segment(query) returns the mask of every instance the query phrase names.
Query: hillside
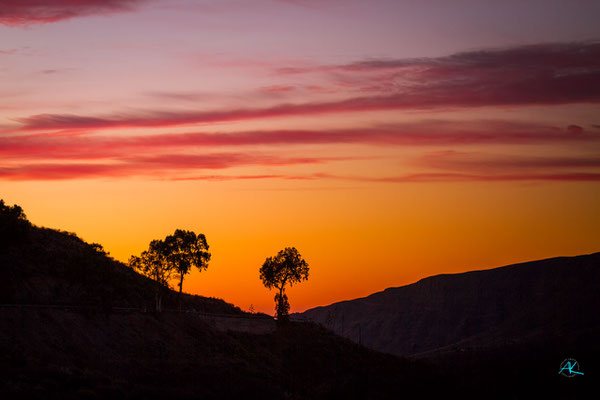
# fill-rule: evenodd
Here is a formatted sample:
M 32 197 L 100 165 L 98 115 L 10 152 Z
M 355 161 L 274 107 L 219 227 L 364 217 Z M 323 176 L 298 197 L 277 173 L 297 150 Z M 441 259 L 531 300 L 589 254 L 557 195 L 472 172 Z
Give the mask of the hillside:
M 323 324 L 337 333 L 378 351 L 405 356 L 430 356 L 468 350 L 486 351 L 511 346 L 546 345 L 544 351 L 551 349 L 583 348 L 593 342 L 590 338 L 600 330 L 600 253 L 575 257 L 562 257 L 519 264 L 487 270 L 429 277 L 410 285 L 387 289 L 364 298 L 341 302 L 308 310 L 298 316 Z
M 499 275 L 490 280 L 484 271 L 458 275 L 458 285 L 451 276 L 432 277 L 413 285 L 412 292 L 402 294 L 404 288 L 396 288 L 371 296 L 372 305 L 380 304 L 391 294 L 401 293 L 395 304 L 403 304 L 411 318 L 430 313 L 418 326 L 429 341 L 443 334 L 438 328 L 442 325 L 457 338 L 465 331 L 474 333 L 460 342 L 437 348 L 420 359 L 408 359 L 374 351 L 337 335 L 322 326 L 310 322 L 277 324 L 271 319 L 244 313 L 224 300 L 186 295 L 181 312 L 177 310 L 178 292 L 163 291 L 164 312 L 152 312 L 155 283 L 109 257 L 99 246 L 87 244 L 73 234 L 32 226 L 17 209 L 0 204 L 0 296 L 0 398 L 93 399 L 113 398 L 226 399 L 253 398 L 276 399 L 393 399 L 408 397 L 442 398 L 449 395 L 470 398 L 576 397 L 594 388 L 600 350 L 593 344 L 598 333 L 596 317 L 589 315 L 589 309 L 598 310 L 594 269 L 599 255 L 568 259 L 572 269 L 564 272 L 564 260 L 540 262 L 560 278 L 544 271 L 545 280 L 538 277 L 540 266 L 531 262 L 525 269 L 499 269 Z M 586 366 L 586 378 L 570 380 L 555 374 L 566 350 Z M 538 326 L 550 311 L 544 311 L 549 288 L 563 296 L 564 286 L 579 289 L 570 299 L 552 301 L 558 322 Z M 491 312 L 478 319 L 473 317 L 502 290 L 513 293 L 513 302 L 495 304 L 503 319 Z M 373 332 L 365 323 L 362 329 L 363 342 L 372 345 Z M 434 306 L 448 312 L 448 320 L 437 321 Z M 586 283 L 568 283 L 571 275 L 586 276 Z M 467 281 L 476 295 L 458 291 Z M 343 315 L 349 330 L 354 325 L 348 310 Z M 572 308 L 578 299 L 587 301 L 581 311 Z M 373 307 L 372 316 L 380 316 L 385 307 Z M 394 338 L 380 323 L 382 337 Z M 333 317 L 331 328 L 338 329 L 341 321 Z M 516 286 L 503 290 L 502 283 Z M 536 309 L 526 309 L 532 300 Z
M 218 319 L 228 315 L 243 324 L 256 319 L 222 300 L 186 295 L 182 312 L 175 311 L 178 293 L 168 289 L 163 294 L 165 313 L 152 313 L 155 283 L 109 257 L 96 245 L 87 244 L 73 234 L 34 226 L 22 215 L 2 203 L 0 207 L 0 297 L 0 398 L 58 398 L 62 399 L 139 398 L 267 398 L 271 399 L 396 398 L 402 393 L 423 393 L 440 394 L 429 384 L 435 376 L 433 369 L 422 364 L 375 352 L 359 346 L 314 324 L 287 323 L 265 330 L 260 335 L 213 324 L 206 314 L 216 313 Z

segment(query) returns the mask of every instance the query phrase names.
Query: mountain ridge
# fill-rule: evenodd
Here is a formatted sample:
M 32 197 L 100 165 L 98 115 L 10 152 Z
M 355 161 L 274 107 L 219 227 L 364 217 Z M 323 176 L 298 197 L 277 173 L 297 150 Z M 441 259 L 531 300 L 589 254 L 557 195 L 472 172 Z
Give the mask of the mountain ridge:
M 504 268 L 508 268 L 530 263 L 551 260 L 569 259 L 571 258 L 582 257 L 600 254 L 600 251 L 586 254 L 580 254 L 573 256 L 559 256 L 549 257 L 531 261 L 524 261 L 498 266 L 465 271 L 461 272 L 436 274 L 421 278 L 416 281 L 404 285 L 387 287 L 381 290 L 372 293 L 365 296 L 337 301 L 326 305 L 316 306 L 301 312 L 296 312 L 292 314 L 299 315 L 307 311 L 332 306 L 338 304 L 359 300 L 363 300 L 375 295 L 396 289 L 408 287 L 435 278 L 444 277 L 467 274 L 482 272 Z
M 441 274 L 425 278 L 408 285 L 389 288 L 358 299 L 347 300 L 313 308 L 295 315 L 321 324 L 344 336 L 377 350 L 405 356 L 424 353 L 459 342 L 468 338 L 498 329 L 507 324 L 513 326 L 514 334 L 496 335 L 499 341 L 519 340 L 518 331 L 531 333 L 546 323 L 556 335 L 569 326 L 580 328 L 586 323 L 600 325 L 592 310 L 600 305 L 600 297 L 595 289 L 600 286 L 600 252 L 572 257 L 558 257 L 454 274 Z M 570 309 L 575 307 L 578 300 L 584 305 L 574 314 Z M 560 299 L 553 298 L 554 292 Z

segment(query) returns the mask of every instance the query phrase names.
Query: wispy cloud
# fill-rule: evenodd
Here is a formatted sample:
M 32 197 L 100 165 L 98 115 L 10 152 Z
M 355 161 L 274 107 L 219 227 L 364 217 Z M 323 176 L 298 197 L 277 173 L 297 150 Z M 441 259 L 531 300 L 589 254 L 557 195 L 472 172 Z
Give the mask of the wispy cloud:
M 416 181 L 554 181 L 600 181 L 600 154 L 592 155 L 566 156 L 540 156 L 510 155 L 476 152 L 464 152 L 451 150 L 431 152 L 424 155 L 416 163 L 422 168 L 439 170 L 443 172 L 429 172 L 397 177 L 376 178 L 375 181 L 389 182 Z
M 471 145 L 491 147 L 497 145 L 540 145 L 585 144 L 596 147 L 600 141 L 600 134 L 577 125 L 561 127 L 501 121 L 422 121 L 420 122 L 344 130 L 286 130 L 227 132 L 200 132 L 136 136 L 60 135 L 31 134 L 27 135 L 0 136 L 0 178 L 14 180 L 47 179 L 72 179 L 98 177 L 146 176 L 163 179 L 193 179 L 216 180 L 196 171 L 252 166 L 277 168 L 294 165 L 320 164 L 324 166 L 331 162 L 351 160 L 347 157 L 306 157 L 292 156 L 294 146 L 320 145 L 325 155 L 328 149 L 335 155 L 338 144 L 362 146 L 459 147 L 466 150 L 429 152 L 409 166 L 418 172 L 406 175 L 387 177 L 366 177 L 334 175 L 325 173 L 302 176 L 270 171 L 239 179 L 330 179 L 379 182 L 483 181 L 530 180 L 561 180 L 584 181 L 597 180 L 597 172 L 600 168 L 600 156 L 524 157 L 470 152 Z M 223 148 L 235 149 L 235 152 L 219 152 Z M 235 179 L 227 176 L 221 180 Z
M 142 176 L 154 178 L 179 180 L 184 179 L 199 179 L 195 176 L 191 178 L 188 174 L 204 170 L 223 170 L 236 167 L 258 166 L 263 167 L 277 167 L 304 164 L 321 164 L 342 158 L 290 157 L 264 154 L 236 153 L 220 153 L 216 154 L 192 155 L 188 154 L 164 154 L 149 156 L 131 156 L 99 163 L 85 162 L 59 163 L 42 162 L 24 163 L 13 165 L 0 165 L 0 179 L 17 181 L 28 180 L 56 180 Z M 272 178 L 276 175 L 259 175 L 256 179 L 268 177 Z M 251 179 L 245 176 L 240 179 Z M 285 175 L 277 175 L 283 179 Z
M 32 50 L 29 46 L 20 46 L 22 47 L 5 49 L 0 49 L 0 55 L 31 55 L 35 53 Z
M 261 108 L 245 108 L 185 111 L 172 111 L 154 110 L 136 113 L 124 112 L 101 116 L 65 114 L 40 114 L 19 119 L 23 130 L 99 129 L 130 127 L 161 127 L 277 117 L 316 115 L 334 113 L 386 110 L 441 109 L 459 109 L 492 106 L 512 106 L 547 105 L 600 102 L 600 43 L 571 43 L 520 47 L 511 49 L 462 53 L 447 57 L 415 60 L 369 60 L 341 66 L 324 67 L 331 70 L 349 73 L 344 79 L 350 82 L 356 78 L 359 86 L 364 85 L 377 93 L 331 101 L 318 101 L 298 103 L 283 103 Z M 382 77 L 375 74 L 365 82 L 364 72 L 393 71 Z M 287 86 L 272 86 L 276 88 L 288 90 Z
M 21 50 L 18 48 L 13 48 L 11 49 L 0 49 L 0 55 L 11 55 L 16 54 Z
M 597 145 L 600 141 L 600 134 L 594 130 L 588 132 L 581 126 L 557 127 L 545 125 L 488 120 L 489 121 L 429 121 L 352 129 L 296 130 L 278 130 L 227 132 L 196 132 L 176 134 L 160 134 L 129 137 L 125 136 L 107 137 L 91 135 L 43 135 L 37 134 L 9 136 L 0 136 L 0 154 L 5 160 L 18 158 L 37 159 L 98 159 L 124 156 L 134 154 L 149 154 L 166 151 L 197 150 L 208 150 L 221 147 L 303 145 L 314 144 L 325 145 L 348 144 L 383 146 L 459 146 L 480 144 L 487 145 L 510 144 L 544 144 L 587 143 Z
M 425 183 L 438 182 L 491 182 L 514 181 L 527 181 L 531 182 L 540 181 L 571 182 L 595 182 L 600 181 L 600 173 L 542 173 L 496 174 L 492 175 L 480 174 L 454 173 L 421 173 L 387 177 L 360 177 L 356 176 L 336 177 L 339 179 L 367 182 L 396 183 L 414 183 L 421 182 Z
M 265 175 L 203 175 L 180 177 L 174 177 L 168 178 L 168 180 L 175 181 L 203 180 L 206 181 L 220 181 L 243 180 L 255 180 L 272 179 L 295 180 L 312 180 L 317 179 L 317 175 L 308 175 L 304 176 L 300 175 L 267 174 Z
M 38 180 L 62 180 L 100 178 L 145 177 L 164 180 L 200 180 L 215 181 L 271 179 L 316 181 L 317 180 L 334 180 L 373 183 L 464 182 L 540 181 L 571 182 L 592 182 L 600 181 L 600 156 L 572 157 L 525 157 L 489 155 L 450 151 L 427 153 L 417 162 L 419 169 L 437 169 L 441 172 L 418 172 L 399 175 L 383 176 L 344 175 L 325 172 L 305 174 L 295 174 L 284 171 L 277 173 L 259 173 L 251 175 L 227 174 L 198 174 L 198 172 L 214 170 L 227 170 L 238 167 L 277 167 L 308 164 L 326 164 L 332 161 L 343 161 L 349 158 L 331 157 L 288 157 L 270 154 L 239 153 L 195 154 L 168 154 L 132 156 L 98 162 L 74 162 L 64 163 L 42 162 L 20 163 L 0 166 L 0 179 L 17 181 Z
M 79 17 L 91 15 L 100 15 L 133 10 L 139 4 L 148 0 L 34 0 L 2 0 L 0 7 L 0 24 L 11 26 L 39 24 L 54 22 Z
M 223 169 L 240 166 L 256 165 L 261 166 L 284 166 L 302 164 L 318 164 L 333 160 L 336 158 L 294 157 L 277 156 L 266 154 L 244 153 L 220 153 L 216 154 L 163 154 L 147 156 L 132 156 L 120 159 L 132 165 L 162 169 Z
M 528 171 L 535 170 L 539 171 L 558 170 L 563 170 L 600 169 L 600 154 L 594 155 L 576 156 L 531 156 L 509 155 L 499 155 L 484 153 L 477 153 L 453 151 L 439 151 L 426 154 L 420 161 L 423 166 L 445 170 L 493 173 L 504 173 L 516 171 Z
M 590 69 L 600 65 L 597 56 L 600 49 L 600 43 L 593 41 L 586 42 L 551 43 L 472 51 L 456 53 L 452 55 L 434 58 L 419 58 L 397 59 L 388 58 L 380 59 L 372 58 L 345 64 L 333 65 L 318 65 L 294 67 L 284 67 L 275 71 L 285 74 L 297 74 L 317 72 L 365 72 L 390 71 L 411 72 L 428 76 L 464 76 L 466 72 L 487 73 L 494 73 L 513 70 L 526 71 L 536 74 L 542 71 L 546 73 L 560 70 L 578 68 Z
M 389 92 L 408 95 L 410 101 L 416 100 L 415 107 L 450 107 L 500 105 L 557 104 L 585 101 L 598 102 L 600 58 L 600 43 L 596 41 L 589 42 L 553 43 L 456 53 L 446 57 L 402 59 L 367 59 L 341 65 L 308 65 L 279 67 L 274 70 L 279 75 L 302 75 L 323 76 L 331 82 L 338 82 L 362 91 Z M 588 81 L 592 86 L 582 91 L 581 81 Z M 448 95 L 458 96 L 455 101 L 449 100 Z
M 498 172 L 502 172 L 532 170 L 560 170 L 569 169 L 573 170 L 584 169 L 600 169 L 600 154 L 594 155 L 576 156 L 537 156 L 501 155 L 482 153 L 462 152 L 451 150 L 428 153 L 421 158 L 420 163 L 424 166 L 440 169 L 457 171 Z
M 273 93 L 288 92 L 294 91 L 296 89 L 294 86 L 288 85 L 273 85 L 269 86 L 266 86 L 261 88 L 262 91 Z

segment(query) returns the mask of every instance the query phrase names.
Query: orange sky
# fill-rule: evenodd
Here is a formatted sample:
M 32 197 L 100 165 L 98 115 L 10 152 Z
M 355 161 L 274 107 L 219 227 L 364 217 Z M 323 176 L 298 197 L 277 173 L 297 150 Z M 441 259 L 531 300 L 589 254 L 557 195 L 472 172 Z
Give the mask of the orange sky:
M 598 251 L 600 194 L 597 187 L 580 183 L 489 183 L 387 184 L 325 185 L 321 183 L 193 182 L 135 182 L 119 180 L 45 182 L 35 185 L 14 182 L 3 188 L 7 201 L 22 204 L 33 223 L 76 232 L 87 241 L 100 243 L 118 259 L 123 260 L 144 250 L 151 239 L 162 238 L 179 227 L 206 233 L 213 256 L 208 269 L 201 273 L 195 271 L 185 280 L 184 289 L 188 292 L 223 298 L 246 310 L 252 303 L 255 309 L 271 313 L 273 307 L 272 296 L 260 283 L 258 270 L 264 259 L 286 246 L 296 246 L 310 265 L 310 279 L 289 291 L 294 312 L 344 299 L 363 296 L 390 286 L 400 286 L 433 274 L 464 271 L 553 256 L 582 254 Z
M 428 0 L 416 4 L 386 0 L 334 2 L 259 0 L 248 3 L 226 0 L 210 6 L 187 1 L 141 0 L 121 7 L 118 2 L 56 0 L 44 6 L 18 2 L 0 13 L 0 195 L 9 204 L 20 204 L 34 224 L 75 232 L 86 241 L 99 243 L 121 262 L 179 228 L 205 233 L 213 256 L 207 271 L 192 273 L 183 284 L 187 292 L 222 298 L 243 308 L 273 313 L 273 296 L 260 283 L 258 270 L 265 258 L 294 245 L 310 264 L 310 279 L 289 291 L 292 312 L 365 295 L 389 287 L 407 284 L 430 275 L 493 267 L 526 260 L 600 251 L 600 55 L 599 2 L 544 1 L 498 2 Z

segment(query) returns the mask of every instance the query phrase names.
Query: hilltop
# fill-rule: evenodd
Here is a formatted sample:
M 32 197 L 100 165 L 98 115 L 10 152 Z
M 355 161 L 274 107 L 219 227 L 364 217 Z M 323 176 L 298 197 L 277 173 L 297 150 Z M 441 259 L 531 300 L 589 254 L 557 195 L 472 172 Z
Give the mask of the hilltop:
M 109 257 L 99 245 L 86 243 L 73 233 L 38 227 L 25 223 L 26 228 L 19 238 L 12 238 L 8 244 L 4 245 L 0 254 L 0 268 L 5 279 L 0 281 L 0 303 L 23 304 L 95 306 L 107 308 L 116 307 L 153 308 L 155 283 L 150 279 L 139 274 L 126 265 Z M 241 314 L 241 309 L 220 299 L 184 294 L 183 298 L 184 306 L 206 312 Z M 165 290 L 164 297 L 165 306 L 175 308 L 178 304 L 176 291 Z
M 257 318 L 220 299 L 186 295 L 181 312 L 174 310 L 178 304 L 178 293 L 169 289 L 163 293 L 163 306 L 171 311 L 152 313 L 155 283 L 108 256 L 99 245 L 86 243 L 74 234 L 35 226 L 3 204 L 0 211 L 0 270 L 3 275 L 0 291 L 0 393 L 3 398 L 195 398 L 293 398 L 297 399 L 330 398 L 396 398 L 402 393 L 436 393 L 429 383 L 435 376 L 431 368 L 422 364 L 369 350 L 314 324 L 288 323 L 262 334 L 224 328 L 211 323 L 211 313 L 251 322 Z

